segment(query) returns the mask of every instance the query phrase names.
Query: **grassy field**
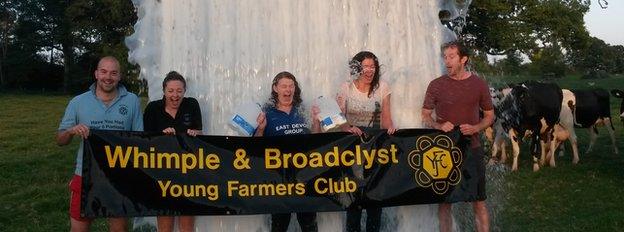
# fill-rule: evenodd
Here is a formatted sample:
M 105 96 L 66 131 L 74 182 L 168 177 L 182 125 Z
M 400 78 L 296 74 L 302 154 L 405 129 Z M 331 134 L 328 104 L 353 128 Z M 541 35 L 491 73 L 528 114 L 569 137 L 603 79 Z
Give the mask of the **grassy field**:
M 577 165 L 571 165 L 570 148 L 565 157 L 557 157 L 557 168 L 544 168 L 536 173 L 532 172 L 528 156 L 524 151 L 521 155 L 520 170 L 514 173 L 506 172 L 503 188 L 504 198 L 499 203 L 495 230 L 506 231 L 622 231 L 624 227 L 624 190 L 620 189 L 624 182 L 624 131 L 622 123 L 616 119 L 616 133 L 620 155 L 614 155 L 605 129 L 601 127 L 597 145 L 591 154 L 580 154 L 581 162 Z M 54 141 L 54 136 L 69 96 L 50 96 L 27 94 L 0 94 L 0 187 L 0 231 L 67 231 L 69 227 L 67 211 L 69 194 L 67 187 L 67 182 L 73 173 L 73 167 L 78 140 L 74 140 L 70 146 L 58 147 Z M 580 80 L 577 76 L 556 80 L 563 88 L 577 88 L 600 87 L 608 89 L 617 88 L 624 89 L 624 77 L 616 76 L 608 79 L 596 80 Z M 520 81 L 525 77 L 486 77 L 495 86 Z M 586 149 L 588 134 L 586 130 L 577 130 L 581 153 Z M 612 114 L 616 117 L 620 102 L 612 98 Z M 94 227 L 94 231 L 105 230 L 104 220 L 98 220 Z
M 58 147 L 54 141 L 54 136 L 65 107 L 70 98 L 65 96 L 54 96 L 1 94 L 0 99 L 0 151 L 0 173 L 2 173 L 0 180 L 0 208 L 0 230 L 21 231 L 67 231 L 69 227 L 68 214 L 68 205 L 69 193 L 67 184 L 73 172 L 78 140 L 74 140 L 70 146 Z

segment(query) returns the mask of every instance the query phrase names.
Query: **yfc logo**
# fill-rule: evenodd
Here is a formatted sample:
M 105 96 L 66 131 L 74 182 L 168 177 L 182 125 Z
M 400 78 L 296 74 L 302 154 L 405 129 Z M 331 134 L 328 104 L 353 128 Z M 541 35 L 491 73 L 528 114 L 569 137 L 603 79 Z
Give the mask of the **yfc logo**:
M 417 139 L 416 144 L 416 150 L 411 151 L 408 157 L 408 162 L 411 167 L 416 170 L 415 175 L 415 179 L 418 184 L 423 187 L 431 187 L 435 193 L 441 195 L 446 193 L 451 185 L 457 185 L 461 179 L 461 173 L 459 166 L 462 162 L 462 153 L 460 149 L 454 146 L 453 142 L 447 135 L 439 135 L 434 138 L 423 136 Z
M 128 109 L 127 106 L 122 104 L 123 105 L 120 105 L 119 109 L 119 113 L 122 115 L 126 115 L 128 113 Z

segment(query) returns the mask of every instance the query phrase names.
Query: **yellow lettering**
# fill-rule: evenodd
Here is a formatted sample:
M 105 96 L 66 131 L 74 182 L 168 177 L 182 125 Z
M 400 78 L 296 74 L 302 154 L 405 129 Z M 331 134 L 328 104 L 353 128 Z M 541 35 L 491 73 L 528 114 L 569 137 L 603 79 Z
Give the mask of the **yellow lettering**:
M 216 154 L 210 153 L 212 154 L 208 154 L 205 159 L 205 164 L 208 169 L 215 170 L 219 168 L 220 166 L 220 158 Z M 200 148 L 200 152 L 203 153 L 203 149 Z
M 231 193 L 235 190 L 238 190 L 238 187 L 237 187 L 239 183 L 238 181 L 229 181 L 227 182 L 228 186 L 228 196 L 231 197 L 233 196 L 233 193 Z
M 165 183 L 167 184 L 163 185 L 162 181 L 159 180 L 158 183 L 161 189 L 162 193 L 162 197 L 166 197 L 166 192 L 168 188 L 169 184 L 170 186 L 171 181 L 166 181 Z
M 349 151 L 350 152 L 344 151 L 341 155 L 341 161 L 344 166 L 351 166 L 353 165 L 355 161 L 354 156 L 355 158 L 355 154 L 353 152 Z M 348 154 L 350 157 L 350 159 L 347 159 Z M 358 149 L 359 151 L 359 146 L 355 149 Z
M 171 166 L 172 162 L 175 166 L 175 169 L 179 169 L 180 167 L 180 158 L 178 154 L 176 153 L 158 153 L 157 156 L 157 168 L 163 168 L 162 164 L 164 159 L 165 162 L 166 160 L 166 168 L 171 168 Z
M 240 185 L 239 190 L 239 196 L 250 196 L 250 193 L 249 186 L 247 185 L 242 184 L 244 185 Z
M 264 196 L 271 195 L 275 195 L 276 187 L 272 184 L 260 184 L 259 189 L 258 187 L 259 194 L 257 195 Z M 278 186 L 279 188 L 279 185 Z
M 138 148 L 135 147 L 134 156 L 134 168 L 138 168 L 140 163 L 139 159 L 142 158 L 143 162 L 143 168 L 148 168 L 148 155 L 144 152 L 138 152 Z
M 156 156 L 154 155 L 155 149 L 154 147 L 150 147 L 150 168 L 156 167 L 155 166 L 155 162 Z
M 339 156 L 338 146 L 334 146 L 334 148 L 333 152 L 327 152 L 324 159 L 327 166 L 328 167 L 333 167 L 338 166 L 340 165 L 338 156 Z M 333 160 L 329 160 L 332 158 L 333 158 Z
M 296 194 L 300 195 L 304 195 L 305 193 L 305 184 L 301 183 L 297 183 L 295 186 L 296 190 L 295 189 Z
M 179 185 L 174 185 L 170 187 L 170 193 L 172 197 L 178 197 L 182 195 L 182 187 Z
M 387 164 L 389 162 L 388 151 L 387 149 L 382 148 L 377 151 L 377 159 L 380 164 Z
M 254 196 L 256 191 L 257 185 L 244 185 L 249 189 L 248 193 L 248 196 Z
M 309 166 L 313 168 L 323 167 L 323 159 L 321 154 L 317 152 L 314 152 L 310 154 L 310 157 Z
M 292 162 L 293 160 L 293 165 L 297 168 L 305 168 L 307 165 L 307 160 L 308 162 L 306 155 L 303 153 L 296 153 L 293 157 Z
M 363 150 L 365 161 L 364 169 L 369 169 L 372 167 L 374 160 L 375 155 L 376 153 L 376 149 L 372 149 L 372 150 L 369 154 L 368 150 Z
M 392 158 L 392 163 L 397 163 L 399 162 L 396 156 L 397 149 L 396 149 L 394 144 L 392 144 L 390 150 Z
M 268 169 L 277 169 L 281 167 L 281 161 L 279 157 L 280 155 L 280 150 L 278 149 L 272 148 L 269 148 L 265 149 L 265 168 Z
M 106 145 L 105 147 L 105 151 L 107 158 L 108 164 L 110 168 L 115 168 L 117 164 L 118 160 L 119 162 L 119 166 L 124 169 L 127 165 L 130 155 L 132 151 L 133 147 L 127 147 L 124 155 L 123 151 L 121 146 L 115 146 L 115 150 L 113 154 L 111 154 L 111 151 L 110 146 Z M 137 151 L 138 153 L 138 148 L 134 147 L 135 154 Z
M 283 184 L 278 184 L 275 189 L 275 193 L 278 195 L 282 196 L 286 195 L 287 189 L 285 185 Z
M 346 188 L 346 192 L 350 192 L 351 193 L 356 191 L 357 187 L 357 183 L 354 181 L 348 179 L 350 178 L 346 177 L 345 176 Z
M 288 165 L 289 161 L 288 161 L 292 156 L 292 154 L 290 153 L 284 153 L 282 157 L 283 157 L 283 168 L 287 168 L 290 166 Z
M 320 194 L 324 194 L 328 191 L 326 187 L 324 187 L 324 188 L 319 185 L 323 184 L 327 184 L 327 180 L 326 180 L 323 178 L 318 178 L 314 183 L 314 187 L 316 192 Z
M 181 172 L 184 174 L 188 172 L 186 171 L 189 169 L 193 169 L 196 167 L 197 163 L 197 157 L 192 153 L 183 153 L 182 156 L 182 168 Z M 189 162 L 190 159 L 190 164 Z
M 219 196 L 218 185 L 208 185 L 207 189 L 208 191 L 208 199 L 213 201 L 218 199 Z
M 356 164 L 358 165 L 362 165 L 361 153 L 361 149 L 360 145 L 356 145 L 356 153 L 357 155 L 355 156 L 356 160 Z

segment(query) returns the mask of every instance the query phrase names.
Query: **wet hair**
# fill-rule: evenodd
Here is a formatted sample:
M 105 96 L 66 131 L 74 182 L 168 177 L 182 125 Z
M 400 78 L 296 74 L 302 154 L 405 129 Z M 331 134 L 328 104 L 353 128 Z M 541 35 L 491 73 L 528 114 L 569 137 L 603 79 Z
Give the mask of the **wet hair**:
M 457 48 L 460 58 L 466 57 L 467 59 L 464 65 L 467 65 L 471 54 L 469 49 L 463 41 L 459 40 L 456 40 L 445 43 L 441 47 L 442 54 L 446 49 L 453 48 Z
M 372 52 L 366 51 L 361 51 L 354 56 L 349 63 L 351 70 L 351 75 L 360 75 L 363 70 L 362 63 L 366 59 L 373 59 L 375 67 L 375 71 L 371 85 L 368 91 L 368 97 L 370 98 L 375 90 L 379 87 L 380 71 L 380 67 L 378 59 Z
M 301 94 L 301 90 L 297 81 L 294 75 L 289 72 L 285 71 L 278 73 L 274 78 L 272 82 L 272 87 L 276 87 L 280 79 L 286 78 L 289 79 L 293 81 L 295 86 L 295 90 L 293 98 L 293 106 L 299 106 L 302 102 Z M 278 100 L 278 94 L 271 87 L 271 95 L 270 99 L 273 104 L 277 106 Z
M 163 90 L 165 89 L 168 82 L 173 81 L 181 81 L 183 84 L 185 91 L 186 89 L 186 82 L 183 76 L 179 74 L 179 73 L 175 71 L 172 71 L 168 73 L 163 81 L 162 86 L 163 86 Z

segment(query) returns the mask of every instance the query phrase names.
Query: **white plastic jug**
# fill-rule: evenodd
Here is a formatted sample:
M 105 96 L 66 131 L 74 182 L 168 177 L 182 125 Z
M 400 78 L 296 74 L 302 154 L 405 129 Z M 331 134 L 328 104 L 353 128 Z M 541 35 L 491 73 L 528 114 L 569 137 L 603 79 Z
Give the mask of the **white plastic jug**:
M 320 111 L 318 115 L 318 118 L 322 127 L 323 131 L 327 131 L 334 128 L 339 126 L 347 122 L 345 117 L 342 113 L 337 103 L 334 99 L 328 98 L 322 97 L 324 96 L 320 96 L 316 99 L 316 103 L 318 106 Z
M 257 118 L 261 111 L 261 107 L 259 103 L 251 102 L 238 106 L 235 110 L 230 121 L 231 126 L 232 125 L 245 135 L 252 136 L 257 126 Z

